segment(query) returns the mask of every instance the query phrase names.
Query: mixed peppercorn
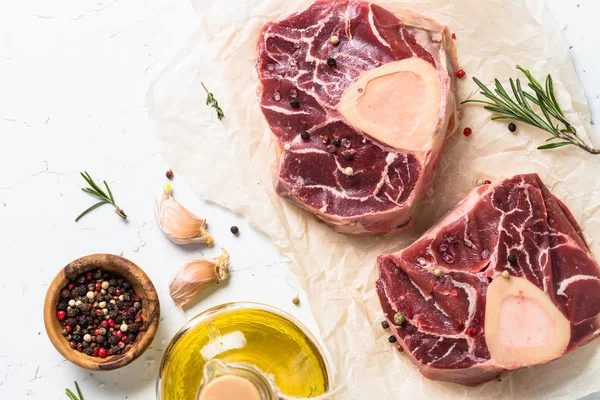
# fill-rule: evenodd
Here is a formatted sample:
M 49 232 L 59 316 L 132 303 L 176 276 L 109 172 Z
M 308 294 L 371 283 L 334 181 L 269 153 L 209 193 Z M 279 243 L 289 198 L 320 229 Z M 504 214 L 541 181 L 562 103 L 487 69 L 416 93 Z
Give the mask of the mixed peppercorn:
M 142 302 L 130 283 L 121 278 L 105 272 L 99 269 L 81 274 L 61 290 L 57 308 L 57 317 L 63 326 L 62 334 L 70 343 L 70 347 L 90 356 L 104 357 L 120 354 L 124 352 L 128 344 L 133 344 L 137 339 L 143 324 L 143 319 L 141 314 Z

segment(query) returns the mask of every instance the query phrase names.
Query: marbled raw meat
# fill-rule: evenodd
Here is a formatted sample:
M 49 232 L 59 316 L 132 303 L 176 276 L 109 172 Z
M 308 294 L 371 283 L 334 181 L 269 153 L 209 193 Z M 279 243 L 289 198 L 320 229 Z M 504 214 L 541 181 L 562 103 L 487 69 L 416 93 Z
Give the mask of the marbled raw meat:
M 515 177 L 475 188 L 468 196 L 412 245 L 396 253 L 380 255 L 377 261 L 378 276 L 376 286 L 384 313 L 401 347 L 426 377 L 469 385 L 475 385 L 492 379 L 502 372 L 555 359 L 594 339 L 600 333 L 600 271 L 573 216 L 562 202 L 552 195 L 536 173 Z M 509 295 L 490 302 L 491 287 L 517 288 Z M 547 305 L 548 319 L 530 301 L 535 293 L 534 303 Z M 394 316 L 400 312 L 406 319 L 400 324 L 395 323 Z M 502 273 L 511 275 L 507 280 Z M 559 338 L 558 347 L 552 348 Z M 498 343 L 504 346 L 498 350 Z
M 276 139 L 278 155 L 274 183 L 277 193 L 312 213 L 341 232 L 355 234 L 397 232 L 407 228 L 413 220 L 419 200 L 430 187 L 446 139 L 457 128 L 458 116 L 454 77 L 455 49 L 448 28 L 431 20 L 406 11 L 395 15 L 378 5 L 359 1 L 328 1 L 316 2 L 306 10 L 265 26 L 259 41 L 257 69 L 260 81 L 259 94 L 262 111 Z M 345 91 L 366 72 L 397 61 L 412 58 L 424 60 L 437 71 L 441 93 L 438 112 L 428 144 L 420 149 L 398 150 L 377 141 L 354 126 L 342 116 L 338 108 Z M 398 101 L 399 108 L 402 104 L 402 93 L 394 93 L 394 98 L 385 99 L 386 103 Z M 339 44 L 330 43 L 331 36 L 339 37 Z M 309 140 L 302 140 L 301 132 L 309 132 Z M 329 57 L 337 62 L 333 67 L 327 64 Z

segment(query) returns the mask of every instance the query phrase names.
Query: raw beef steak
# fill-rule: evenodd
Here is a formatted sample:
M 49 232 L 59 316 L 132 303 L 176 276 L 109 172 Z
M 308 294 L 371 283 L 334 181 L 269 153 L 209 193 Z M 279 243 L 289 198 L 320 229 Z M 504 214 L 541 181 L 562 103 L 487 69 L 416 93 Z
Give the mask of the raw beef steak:
M 600 273 L 576 221 L 563 203 L 552 195 L 536 174 L 518 176 L 475 188 L 468 196 L 411 246 L 397 253 L 379 256 L 377 261 L 378 275 L 376 285 L 383 311 L 400 345 L 426 377 L 469 385 L 476 385 L 492 379 L 502 372 L 553 360 L 594 339 L 599 332 L 600 292 Z
M 455 49 L 448 29 L 429 19 L 407 12 L 392 13 L 380 6 L 365 1 L 316 1 L 306 10 L 265 26 L 258 45 L 258 65 L 260 106 L 277 142 L 277 164 L 273 183 L 278 193 L 330 224 L 338 231 L 352 234 L 396 232 L 407 228 L 413 219 L 417 203 L 430 186 L 446 139 L 457 128 L 458 120 L 454 73 Z

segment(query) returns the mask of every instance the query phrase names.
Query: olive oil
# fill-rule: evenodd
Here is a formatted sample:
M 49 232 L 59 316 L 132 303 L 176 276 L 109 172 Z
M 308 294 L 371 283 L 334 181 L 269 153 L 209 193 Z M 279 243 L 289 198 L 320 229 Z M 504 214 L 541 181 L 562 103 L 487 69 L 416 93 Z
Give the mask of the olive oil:
M 254 366 L 273 379 L 280 391 L 288 396 L 299 397 L 313 397 L 325 393 L 329 388 L 330 377 L 326 361 L 321 350 L 314 339 L 305 328 L 299 326 L 280 311 L 264 305 L 248 303 L 231 303 L 211 309 L 197 316 L 182 328 L 169 345 L 162 360 L 158 384 L 158 399 L 163 400 L 196 400 L 206 362 L 212 359 L 218 359 L 228 363 L 244 363 Z

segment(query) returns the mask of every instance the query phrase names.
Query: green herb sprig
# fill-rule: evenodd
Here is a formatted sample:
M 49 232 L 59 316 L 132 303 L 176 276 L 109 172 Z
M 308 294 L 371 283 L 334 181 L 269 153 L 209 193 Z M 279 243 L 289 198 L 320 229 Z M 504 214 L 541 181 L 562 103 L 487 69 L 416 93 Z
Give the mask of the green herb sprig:
M 551 136 L 546 140 L 547 144 L 538 146 L 539 151 L 557 148 L 569 145 L 574 145 L 594 155 L 600 154 L 600 149 L 592 147 L 581 139 L 578 135 L 575 127 L 568 122 L 555 96 L 552 77 L 548 73 L 544 87 L 533 77 L 529 70 L 516 66 L 526 76 L 531 93 L 524 91 L 518 78 L 514 80 L 509 78 L 512 94 L 512 98 L 497 79 L 495 79 L 495 88 L 491 89 L 474 76 L 473 81 L 482 89 L 480 93 L 490 101 L 476 100 L 467 100 L 460 103 L 483 103 L 485 109 L 501 115 L 492 118 L 492 120 L 516 120 L 548 132 Z M 534 111 L 532 104 L 539 108 L 538 112 Z
M 68 388 L 65 389 L 66 394 L 69 398 L 71 400 L 84 400 L 83 396 L 79 387 L 78 383 L 75 380 L 75 385 L 77 393 L 78 396 L 77 396 Z
M 85 215 L 90 212 L 102 205 L 107 204 L 111 204 L 115 209 L 115 213 L 124 219 L 127 219 L 127 216 L 123 210 L 116 204 L 112 193 L 106 181 L 103 181 L 104 185 L 106 189 L 107 193 L 102 190 L 94 181 L 88 172 L 84 171 L 85 172 L 80 173 L 84 180 L 88 183 L 89 187 L 81 188 L 82 191 L 91 195 L 95 197 L 100 200 L 100 201 L 90 207 L 81 213 L 75 220 L 76 223 Z
M 201 82 L 202 87 L 203 87 L 207 94 L 206 105 L 208 105 L 212 107 L 216 110 L 217 116 L 220 122 L 225 116 L 223 111 L 220 107 L 217 100 L 215 98 L 213 94 L 214 93 L 209 92 L 205 85 Z

